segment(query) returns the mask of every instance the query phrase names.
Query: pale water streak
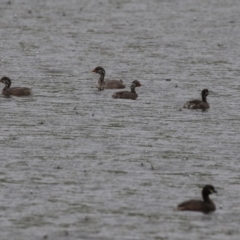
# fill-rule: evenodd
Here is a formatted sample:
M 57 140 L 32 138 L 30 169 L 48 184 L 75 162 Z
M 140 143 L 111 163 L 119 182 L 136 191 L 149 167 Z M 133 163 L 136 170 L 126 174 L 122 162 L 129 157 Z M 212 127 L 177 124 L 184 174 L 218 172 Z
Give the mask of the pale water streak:
M 28 98 L 0 98 L 1 113 L 0 156 L 1 169 L 0 186 L 0 239 L 110 239 L 185 239 L 240 239 L 239 148 L 240 115 L 239 110 L 240 40 L 240 2 L 235 0 L 203 1 L 191 0 L 185 1 L 101 0 L 69 1 L 5 0 L 0 5 L 0 44 L 1 76 L 11 77 L 13 86 L 27 86 L 33 89 L 33 96 Z M 144 85 L 136 90 L 140 97 L 135 101 L 111 99 L 114 90 L 99 91 L 94 87 L 98 76 L 90 71 L 99 65 L 106 69 L 106 78 L 122 79 L 129 88 L 132 81 L 137 79 Z M 202 185 L 212 183 L 219 193 L 211 197 L 217 205 L 217 212 L 207 216 L 197 213 L 178 212 L 174 210 L 178 203 L 189 198 L 199 198 Z M 210 92 L 208 99 L 211 107 L 207 112 L 180 110 L 185 101 L 199 97 L 202 88 L 208 88 Z

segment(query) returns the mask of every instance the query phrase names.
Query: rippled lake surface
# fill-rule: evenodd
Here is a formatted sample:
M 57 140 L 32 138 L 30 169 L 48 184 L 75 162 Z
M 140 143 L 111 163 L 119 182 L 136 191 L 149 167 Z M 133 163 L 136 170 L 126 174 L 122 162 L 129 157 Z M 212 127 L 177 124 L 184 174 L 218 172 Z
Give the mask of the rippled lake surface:
M 158 240 L 185 239 L 240 239 L 240 207 L 239 173 L 240 117 L 239 107 L 240 43 L 240 1 L 228 0 L 147 1 L 141 0 L 81 0 L 54 0 L 7 0 L 0 3 L 0 75 L 12 78 L 12 86 L 24 86 L 33 88 L 33 97 L 13 98 L 0 97 L 0 123 L 1 127 L 0 142 L 0 240 L 19 239 L 89 239 L 93 240 L 152 239 Z M 140 96 L 136 101 L 111 99 L 114 90 L 98 91 L 94 86 L 99 76 L 91 72 L 98 64 L 106 69 L 106 78 L 121 79 L 129 86 L 136 78 L 144 85 L 136 90 Z M 201 198 L 201 188 L 206 184 L 213 184 L 219 193 L 212 197 L 218 209 L 211 215 L 189 212 L 179 212 L 175 210 L 178 203 L 191 198 Z M 187 100 L 200 97 L 202 88 L 208 88 L 210 92 L 208 98 L 211 108 L 206 112 L 180 109 Z

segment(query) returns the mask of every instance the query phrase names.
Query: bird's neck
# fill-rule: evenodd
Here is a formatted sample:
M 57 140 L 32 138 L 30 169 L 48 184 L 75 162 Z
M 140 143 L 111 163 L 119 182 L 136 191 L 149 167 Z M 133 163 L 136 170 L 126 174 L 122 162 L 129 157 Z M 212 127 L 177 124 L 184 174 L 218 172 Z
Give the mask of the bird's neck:
M 207 96 L 203 94 L 202 96 L 202 100 L 203 102 L 207 102 Z
M 204 202 L 212 202 L 211 199 L 210 199 L 208 194 L 206 194 L 202 193 L 202 195 Z
M 136 87 L 131 87 L 131 91 L 132 93 L 136 93 L 135 88 Z
M 104 77 L 105 77 L 103 73 L 101 73 L 99 78 L 98 82 L 101 83 L 104 81 Z

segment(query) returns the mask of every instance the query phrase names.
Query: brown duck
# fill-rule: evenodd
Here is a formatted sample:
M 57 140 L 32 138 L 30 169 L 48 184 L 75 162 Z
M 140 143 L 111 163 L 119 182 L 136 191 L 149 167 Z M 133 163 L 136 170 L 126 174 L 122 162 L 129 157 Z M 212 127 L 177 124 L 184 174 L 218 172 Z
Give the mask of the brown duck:
M 202 190 L 202 193 L 203 201 L 201 200 L 192 200 L 186 201 L 178 205 L 177 209 L 181 211 L 196 211 L 201 212 L 206 214 L 212 212 L 216 210 L 216 207 L 214 203 L 209 197 L 209 195 L 213 193 L 217 193 L 217 192 L 214 187 L 215 186 L 209 185 L 205 185 Z
M 22 87 L 11 87 L 10 89 L 11 84 L 11 80 L 7 77 L 2 77 L 0 81 L 1 82 L 5 84 L 5 86 L 2 90 L 2 94 L 6 96 L 28 96 L 32 94 L 31 90 L 30 88 Z
M 209 93 L 208 89 L 203 89 L 201 93 L 202 97 L 202 100 L 193 100 L 189 101 L 184 104 L 183 108 L 194 109 L 200 109 L 205 110 L 210 108 L 210 106 L 208 102 L 207 101 L 207 97 Z
M 138 94 L 136 93 L 135 88 L 138 87 L 142 86 L 140 82 L 138 80 L 134 80 L 136 81 L 133 81 L 131 87 L 131 91 L 125 91 L 115 92 L 112 96 L 113 98 L 126 99 L 130 99 L 134 100 L 138 98 Z
M 96 86 L 99 90 L 108 89 L 121 89 L 125 88 L 125 85 L 122 80 L 108 80 L 104 81 L 105 73 L 105 69 L 99 66 L 92 70 L 92 72 L 94 72 L 100 75 L 98 82 L 97 81 Z

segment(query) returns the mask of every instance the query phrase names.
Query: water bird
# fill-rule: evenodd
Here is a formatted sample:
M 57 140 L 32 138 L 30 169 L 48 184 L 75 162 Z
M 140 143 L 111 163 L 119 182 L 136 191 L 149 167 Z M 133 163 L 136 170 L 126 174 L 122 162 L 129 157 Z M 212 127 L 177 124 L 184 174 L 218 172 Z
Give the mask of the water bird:
M 210 106 L 208 102 L 207 101 L 207 97 L 209 93 L 208 89 L 203 89 L 201 93 L 202 99 L 203 100 L 197 100 L 197 99 L 189 101 L 184 104 L 183 108 L 194 109 L 200 109 L 205 110 L 210 108 Z
M 100 76 L 96 84 L 96 86 L 99 90 L 108 89 L 121 89 L 125 88 L 125 85 L 122 80 L 104 80 L 105 76 L 105 72 L 104 68 L 103 68 L 99 66 L 94 69 L 91 71 L 100 75 Z
M 5 84 L 5 86 L 2 90 L 2 94 L 6 96 L 28 96 L 32 94 L 31 90 L 30 88 L 22 87 L 9 87 L 11 86 L 11 82 L 10 78 L 6 77 L 2 77 L 0 81 L 1 82 Z
M 214 187 L 215 186 L 209 185 L 205 185 L 202 190 L 202 195 L 203 201 L 201 200 L 189 200 L 182 203 L 177 206 L 177 209 L 181 211 L 196 211 L 201 212 L 206 214 L 212 212 L 216 210 L 216 207 L 214 203 L 209 197 L 209 195 L 213 193 L 217 193 L 217 192 Z
M 130 91 L 124 91 L 116 92 L 111 96 L 114 98 L 119 99 L 117 98 L 122 99 L 129 99 L 134 100 L 138 98 L 138 94 L 136 93 L 135 88 L 138 87 L 142 86 L 140 82 L 138 80 L 134 80 L 131 85 L 130 89 L 132 90 Z

